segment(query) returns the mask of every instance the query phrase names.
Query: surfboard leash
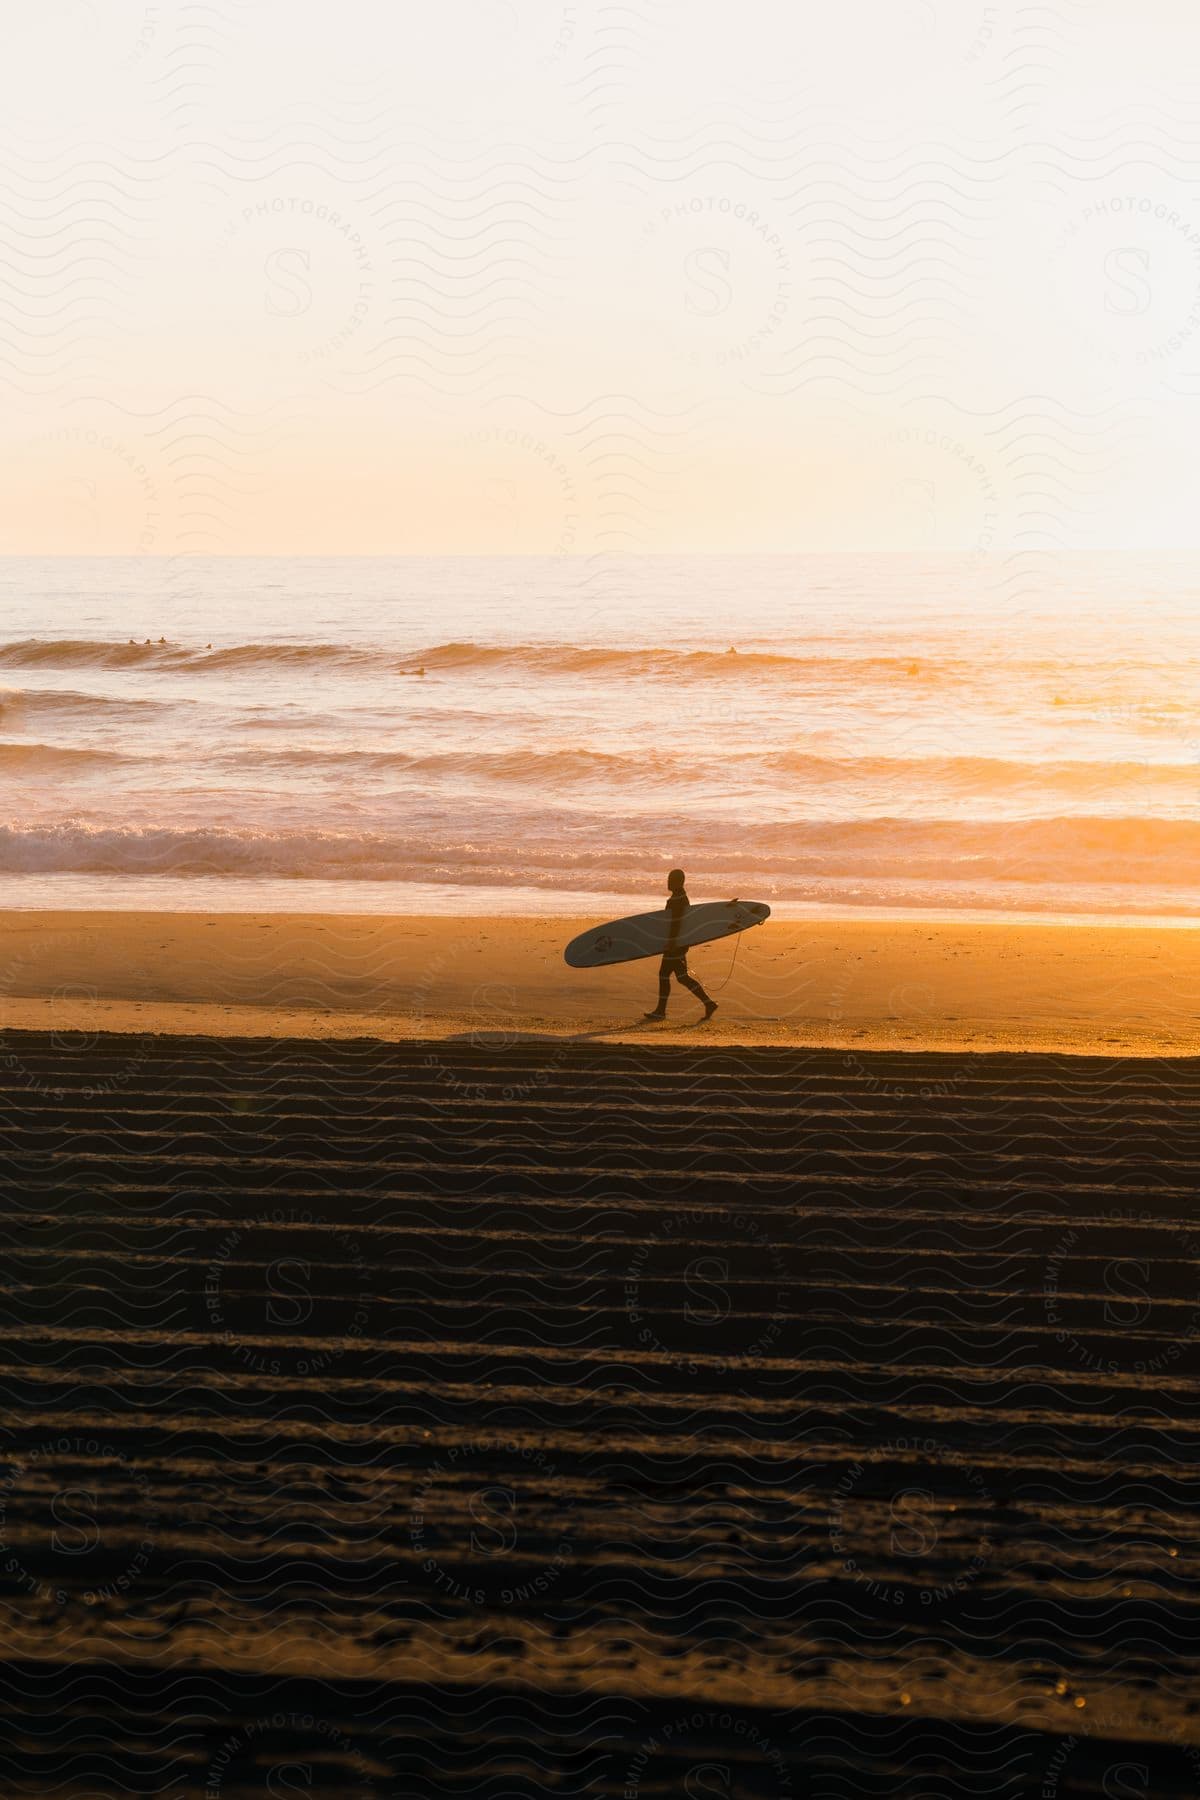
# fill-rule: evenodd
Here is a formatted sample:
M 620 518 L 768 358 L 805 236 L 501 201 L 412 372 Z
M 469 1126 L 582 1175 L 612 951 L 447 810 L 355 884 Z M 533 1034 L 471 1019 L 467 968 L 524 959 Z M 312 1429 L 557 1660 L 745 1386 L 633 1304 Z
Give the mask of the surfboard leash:
M 728 972 L 722 983 L 713 991 L 718 992 L 722 991 L 732 977 L 740 949 L 742 938 L 745 934 L 740 931 L 736 935 L 734 955 Z

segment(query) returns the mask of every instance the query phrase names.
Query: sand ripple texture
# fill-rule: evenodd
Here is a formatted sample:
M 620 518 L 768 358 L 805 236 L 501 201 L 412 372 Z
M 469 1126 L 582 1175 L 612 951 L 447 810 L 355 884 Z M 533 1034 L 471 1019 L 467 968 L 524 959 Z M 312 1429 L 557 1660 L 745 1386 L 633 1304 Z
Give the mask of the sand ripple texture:
M 13 1795 L 543 1796 L 1054 1796 L 1200 1793 L 1197 1632 L 1200 1275 L 1198 1065 L 1190 1061 L 611 1048 L 561 1042 L 320 1043 L 11 1033 L 4 1036 L 1 1573 L 4 1666 L 1 1791 Z

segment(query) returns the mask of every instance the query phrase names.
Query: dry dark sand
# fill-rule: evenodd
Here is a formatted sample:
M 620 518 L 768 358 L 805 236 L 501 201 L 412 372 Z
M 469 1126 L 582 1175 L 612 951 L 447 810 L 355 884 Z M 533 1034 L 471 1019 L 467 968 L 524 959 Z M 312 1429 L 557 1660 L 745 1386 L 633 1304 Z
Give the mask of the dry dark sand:
M 1200 1240 L 1196 1061 L 615 1046 L 59 1036 L 8 1031 L 3 1038 L 5 1463 L 0 1508 L 5 1674 L 0 1789 L 5 1795 L 637 1796 L 1049 1796 L 1199 1793 Z

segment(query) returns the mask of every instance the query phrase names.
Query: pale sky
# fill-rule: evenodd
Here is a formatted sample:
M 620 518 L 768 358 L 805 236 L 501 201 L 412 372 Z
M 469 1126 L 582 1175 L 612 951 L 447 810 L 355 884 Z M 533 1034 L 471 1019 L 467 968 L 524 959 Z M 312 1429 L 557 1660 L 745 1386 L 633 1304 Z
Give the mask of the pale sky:
M 1200 12 L 1180 1 L 1057 0 L 1046 7 L 956 0 L 636 0 L 620 5 L 549 0 L 248 0 L 152 5 L 125 0 L 0 0 L 0 355 L 3 552 L 547 552 L 878 549 L 1037 552 L 1058 547 L 1195 546 L 1200 539 Z

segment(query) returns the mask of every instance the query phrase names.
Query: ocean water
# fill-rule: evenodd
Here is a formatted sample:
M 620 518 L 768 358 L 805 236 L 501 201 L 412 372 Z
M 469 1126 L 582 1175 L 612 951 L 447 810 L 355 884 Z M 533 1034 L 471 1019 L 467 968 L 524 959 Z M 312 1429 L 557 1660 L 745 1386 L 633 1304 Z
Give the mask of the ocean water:
M 1200 919 L 1200 624 L 1195 563 L 1182 558 L 1045 556 L 1035 558 L 887 556 L 345 559 L 7 559 L 0 563 L 0 900 L 4 905 L 552 912 L 624 909 L 655 902 L 668 866 L 684 865 L 693 897 L 765 898 L 785 913 Z

